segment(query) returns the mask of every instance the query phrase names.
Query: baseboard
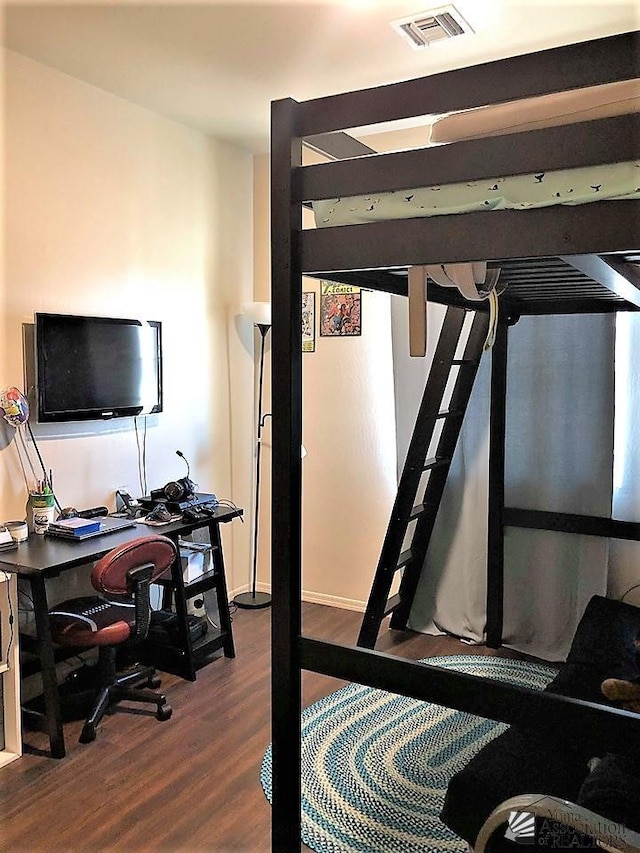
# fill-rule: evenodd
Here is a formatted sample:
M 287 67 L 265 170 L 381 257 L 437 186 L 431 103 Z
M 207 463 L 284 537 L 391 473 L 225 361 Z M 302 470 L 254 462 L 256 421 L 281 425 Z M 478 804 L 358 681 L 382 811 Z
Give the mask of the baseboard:
M 313 603 L 359 612 L 364 612 L 366 608 L 366 602 L 357 600 L 328 595 L 310 591 L 302 590 L 302 602 Z M 249 586 L 246 585 L 229 592 L 229 599 L 231 603 L 234 597 L 240 593 L 249 591 Z M 257 591 L 264 592 L 271 594 L 271 587 L 267 584 L 256 584 Z
M 366 602 L 339 597 L 313 592 L 303 590 L 302 595 L 303 602 L 320 604 L 358 612 L 364 612 L 366 607 Z

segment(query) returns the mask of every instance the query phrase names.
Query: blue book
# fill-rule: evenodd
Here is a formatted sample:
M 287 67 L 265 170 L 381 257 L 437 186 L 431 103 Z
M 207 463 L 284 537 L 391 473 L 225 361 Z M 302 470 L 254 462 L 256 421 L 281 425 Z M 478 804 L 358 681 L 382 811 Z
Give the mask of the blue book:
M 49 531 L 56 534 L 65 536 L 80 537 L 100 530 L 100 519 L 87 519 L 79 517 L 74 517 L 67 519 L 61 519 L 49 525 Z

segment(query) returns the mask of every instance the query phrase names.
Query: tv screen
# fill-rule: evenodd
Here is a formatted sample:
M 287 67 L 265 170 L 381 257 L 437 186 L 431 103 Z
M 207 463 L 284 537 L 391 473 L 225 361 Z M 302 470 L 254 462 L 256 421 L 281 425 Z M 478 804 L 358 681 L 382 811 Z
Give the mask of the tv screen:
M 39 422 L 53 422 L 117 418 L 162 411 L 162 347 L 160 322 L 113 318 L 35 313 L 35 328 L 37 418 Z

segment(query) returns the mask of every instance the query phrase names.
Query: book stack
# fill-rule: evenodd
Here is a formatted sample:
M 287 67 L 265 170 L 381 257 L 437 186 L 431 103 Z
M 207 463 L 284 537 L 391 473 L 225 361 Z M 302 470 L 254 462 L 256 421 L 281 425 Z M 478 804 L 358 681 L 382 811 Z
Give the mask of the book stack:
M 0 551 L 13 550 L 17 548 L 17 542 L 13 538 L 10 533 L 10 532 L 4 525 L 0 525 Z
M 49 524 L 47 532 L 52 535 L 70 538 L 82 538 L 88 534 L 98 532 L 100 529 L 101 524 L 99 519 L 87 519 L 79 517 L 64 519 L 59 519 L 55 522 Z

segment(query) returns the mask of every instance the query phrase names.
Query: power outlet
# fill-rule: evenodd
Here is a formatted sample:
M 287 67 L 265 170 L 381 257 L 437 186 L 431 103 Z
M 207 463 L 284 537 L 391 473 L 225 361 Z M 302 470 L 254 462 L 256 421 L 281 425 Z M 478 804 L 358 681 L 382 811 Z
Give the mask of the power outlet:
M 204 598 L 201 596 L 197 596 L 197 597 L 187 600 L 187 610 L 188 614 L 198 616 L 205 616 L 205 611 Z

